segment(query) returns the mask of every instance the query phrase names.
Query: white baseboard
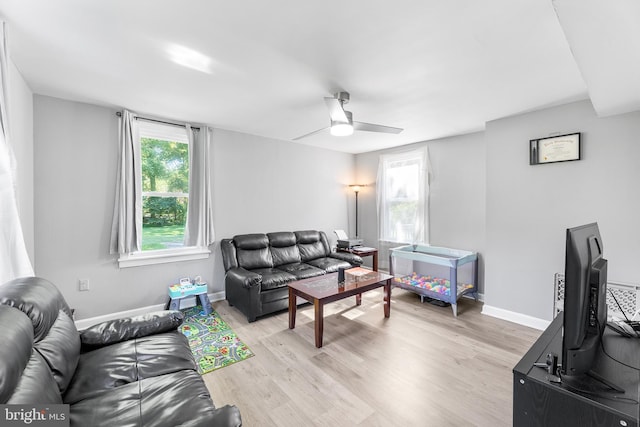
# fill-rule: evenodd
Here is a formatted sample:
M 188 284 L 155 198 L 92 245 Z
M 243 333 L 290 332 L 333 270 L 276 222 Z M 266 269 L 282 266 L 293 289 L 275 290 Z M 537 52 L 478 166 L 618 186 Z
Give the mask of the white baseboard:
M 491 306 L 485 304 L 483 305 L 482 314 L 483 314 L 498 318 L 539 330 L 545 330 L 551 322 L 547 320 L 537 318 L 527 315 Z
M 108 314 L 75 321 L 76 328 L 79 330 L 85 329 L 93 325 L 106 321 L 141 315 L 160 310 L 164 310 L 167 304 L 157 304 L 149 306 L 118 312 Z M 213 293 L 209 293 L 208 296 L 211 302 L 219 301 L 225 299 L 225 292 L 223 291 Z
M 545 330 L 551 322 L 546 320 L 499 308 L 490 306 L 483 304 L 482 314 L 498 318 L 540 330 Z M 75 321 L 76 329 L 81 330 L 101 322 L 122 318 L 136 316 L 146 314 L 151 312 L 165 309 L 166 304 L 158 304 L 149 306 L 88 318 Z M 214 293 L 209 293 L 208 295 L 211 302 L 225 300 L 225 292 L 222 291 Z M 478 293 L 478 300 L 484 302 L 484 294 Z M 470 295 L 465 295 L 464 298 L 474 298 Z

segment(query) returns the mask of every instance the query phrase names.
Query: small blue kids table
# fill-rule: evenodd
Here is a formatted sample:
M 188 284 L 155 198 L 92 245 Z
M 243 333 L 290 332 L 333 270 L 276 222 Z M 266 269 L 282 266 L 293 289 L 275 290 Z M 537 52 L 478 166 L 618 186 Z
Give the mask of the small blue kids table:
M 200 303 L 203 309 L 203 314 L 210 314 L 212 310 L 208 296 L 208 288 L 206 283 L 193 283 L 188 279 L 181 279 L 179 284 L 174 284 L 169 287 L 169 295 L 171 299 L 169 306 L 169 310 L 180 310 L 182 304 L 188 296 L 196 296 Z

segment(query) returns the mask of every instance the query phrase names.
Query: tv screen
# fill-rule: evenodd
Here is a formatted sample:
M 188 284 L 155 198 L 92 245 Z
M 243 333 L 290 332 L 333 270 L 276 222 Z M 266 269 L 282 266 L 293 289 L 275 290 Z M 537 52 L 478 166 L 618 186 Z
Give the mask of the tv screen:
M 592 367 L 602 336 L 607 320 L 606 290 L 607 272 L 607 260 L 603 258 L 603 250 L 602 241 L 597 223 L 593 223 L 567 229 L 566 240 L 564 321 L 563 326 L 562 361 L 561 374 L 568 376 L 576 376 L 588 373 Z

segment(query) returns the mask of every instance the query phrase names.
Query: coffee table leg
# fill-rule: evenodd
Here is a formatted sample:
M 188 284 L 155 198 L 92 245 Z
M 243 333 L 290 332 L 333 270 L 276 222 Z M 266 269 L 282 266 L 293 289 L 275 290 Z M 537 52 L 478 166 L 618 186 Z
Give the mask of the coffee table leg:
M 317 348 L 322 348 L 323 332 L 323 304 L 317 299 L 314 300 L 315 322 L 315 344 Z
M 297 308 L 296 303 L 296 297 L 294 293 L 292 288 L 289 288 L 289 329 L 294 329 L 295 327 L 296 313 Z
M 391 284 L 390 280 L 387 280 L 384 287 L 384 314 L 385 318 L 389 318 L 390 317 L 391 295 Z

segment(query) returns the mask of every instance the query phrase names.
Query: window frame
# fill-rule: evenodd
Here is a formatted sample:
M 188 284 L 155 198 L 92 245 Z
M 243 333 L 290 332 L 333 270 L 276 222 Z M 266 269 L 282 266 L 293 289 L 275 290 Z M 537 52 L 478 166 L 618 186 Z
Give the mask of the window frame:
M 208 247 L 194 246 L 184 246 L 174 248 L 143 250 L 122 254 L 118 258 L 119 268 L 125 268 L 149 265 L 206 259 L 210 256 L 211 252 Z M 185 143 L 189 145 L 189 151 L 192 149 L 189 136 L 186 134 L 187 130 L 182 125 L 139 117 L 136 117 L 138 128 L 136 144 L 140 151 L 142 144 L 142 138 L 148 138 Z M 140 207 L 139 218 L 135 219 L 142 221 L 143 216 L 142 201 L 144 196 L 169 195 L 173 197 L 189 197 L 189 188 L 187 193 L 150 192 L 140 191 L 138 203 Z M 140 174 L 140 182 L 142 182 L 142 171 L 140 166 L 135 173 Z M 189 170 L 191 171 L 192 156 L 189 152 Z M 184 132 L 184 136 L 178 134 Z
M 380 160 L 380 169 L 378 175 L 378 187 L 379 191 L 377 195 L 378 203 L 379 222 L 378 231 L 378 240 L 382 242 L 407 244 L 418 243 L 428 244 L 429 240 L 429 221 L 428 202 L 429 186 L 428 177 L 429 171 L 427 147 L 420 149 L 398 153 L 381 155 Z M 418 169 L 418 186 L 415 199 L 408 196 L 402 199 L 394 198 L 387 194 L 387 180 L 389 177 L 390 166 L 395 163 L 406 163 L 416 161 Z M 390 218 L 389 206 L 393 203 L 403 202 L 404 201 L 414 201 L 418 203 L 416 215 L 422 216 L 422 221 L 417 230 L 415 229 L 411 232 L 412 236 L 405 239 L 400 237 L 406 236 L 396 236 L 392 237 L 390 232 L 391 228 L 388 222 Z
M 166 249 L 143 251 L 129 253 L 121 255 L 118 260 L 120 268 L 124 268 L 148 265 L 170 263 L 174 262 L 204 259 L 208 258 L 211 252 L 207 247 L 189 246 L 187 247 Z

